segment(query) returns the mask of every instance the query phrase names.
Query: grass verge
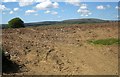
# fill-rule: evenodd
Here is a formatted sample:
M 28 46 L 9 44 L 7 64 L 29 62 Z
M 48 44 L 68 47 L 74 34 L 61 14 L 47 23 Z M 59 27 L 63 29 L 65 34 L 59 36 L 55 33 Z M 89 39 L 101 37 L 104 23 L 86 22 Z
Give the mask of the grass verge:
M 106 39 L 93 40 L 88 40 L 88 43 L 92 44 L 105 45 L 111 45 L 116 44 L 120 45 L 120 39 L 112 38 L 108 38 Z

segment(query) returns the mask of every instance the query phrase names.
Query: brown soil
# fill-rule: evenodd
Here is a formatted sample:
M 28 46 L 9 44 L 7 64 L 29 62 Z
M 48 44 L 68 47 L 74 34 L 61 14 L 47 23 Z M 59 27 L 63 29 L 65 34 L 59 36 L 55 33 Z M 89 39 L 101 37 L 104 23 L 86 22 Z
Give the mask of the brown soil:
M 116 45 L 108 45 L 110 46 L 104 45 L 106 46 L 100 45 L 94 45 L 87 43 L 87 40 L 94 39 L 116 38 L 118 38 L 118 27 L 117 23 L 100 23 L 96 24 L 84 24 L 78 25 L 78 24 L 63 26 L 50 26 L 34 27 L 15 29 L 3 29 L 2 40 L 3 49 L 9 52 L 11 56 L 10 60 L 20 65 L 20 70 L 16 72 L 12 73 L 8 73 L 8 74 L 23 75 L 114 75 L 118 74 L 118 46 Z

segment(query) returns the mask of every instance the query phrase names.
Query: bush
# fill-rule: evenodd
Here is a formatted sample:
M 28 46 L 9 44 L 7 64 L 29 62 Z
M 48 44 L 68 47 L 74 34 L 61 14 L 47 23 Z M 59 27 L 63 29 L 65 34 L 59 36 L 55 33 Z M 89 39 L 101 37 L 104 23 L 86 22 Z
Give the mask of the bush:
M 18 28 L 25 27 L 24 24 L 24 22 L 19 18 L 15 18 L 11 19 L 8 23 L 8 27 L 11 28 Z

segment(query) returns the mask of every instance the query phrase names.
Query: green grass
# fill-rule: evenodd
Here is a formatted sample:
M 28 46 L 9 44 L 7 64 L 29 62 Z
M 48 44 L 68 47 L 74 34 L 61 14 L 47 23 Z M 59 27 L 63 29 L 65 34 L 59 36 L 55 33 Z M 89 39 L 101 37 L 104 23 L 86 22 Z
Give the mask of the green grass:
M 120 39 L 112 38 L 108 38 L 106 39 L 93 40 L 88 40 L 88 43 L 92 44 L 105 45 L 111 45 L 116 44 L 120 45 Z

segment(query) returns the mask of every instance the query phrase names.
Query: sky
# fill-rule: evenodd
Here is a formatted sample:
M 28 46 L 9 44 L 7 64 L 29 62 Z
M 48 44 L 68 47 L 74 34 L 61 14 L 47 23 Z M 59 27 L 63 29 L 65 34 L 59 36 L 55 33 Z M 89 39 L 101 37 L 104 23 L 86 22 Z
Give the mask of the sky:
M 18 17 L 22 19 L 25 23 L 35 22 L 50 21 L 60 21 L 69 19 L 73 19 L 90 18 L 95 18 L 107 20 L 117 20 L 119 18 L 118 14 L 118 10 L 120 10 L 120 6 L 118 6 L 118 2 L 77 2 L 77 1 L 75 2 L 71 0 L 72 1 L 60 2 L 55 2 L 48 0 L 44 0 L 40 2 L 30 1 L 32 2 L 7 2 L 7 0 L 4 0 L 0 5 L 0 18 L 3 18 L 0 20 L 0 24 L 7 24 L 9 20 L 11 20 L 13 18 Z

